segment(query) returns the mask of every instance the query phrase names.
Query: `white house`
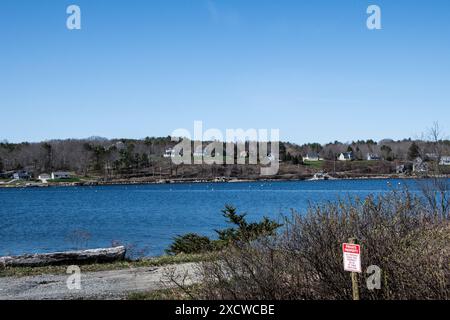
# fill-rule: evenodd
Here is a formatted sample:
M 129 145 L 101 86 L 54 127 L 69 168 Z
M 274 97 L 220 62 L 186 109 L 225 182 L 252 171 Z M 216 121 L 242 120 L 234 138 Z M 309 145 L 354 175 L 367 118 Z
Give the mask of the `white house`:
M 163 156 L 165 158 L 174 158 L 175 156 L 175 151 L 171 148 L 168 149 L 167 148 Z
M 27 180 L 31 179 L 31 175 L 26 171 L 22 170 L 22 171 L 15 172 L 13 175 L 13 179 L 20 180 Z
M 355 159 L 353 153 L 354 152 L 344 152 L 346 153 L 341 153 L 338 158 L 339 161 L 353 161 Z
M 47 183 L 49 179 L 50 181 L 51 177 L 49 174 L 47 174 L 43 173 L 45 174 L 41 174 L 38 176 L 38 180 L 39 180 L 43 183 Z
M 445 166 L 450 166 L 450 156 L 442 156 L 439 164 Z
M 51 179 L 69 179 L 71 178 L 71 174 L 68 172 L 52 172 L 51 177 Z
M 319 154 L 317 153 L 307 153 L 303 158 L 304 161 L 319 161 L 321 160 Z
M 367 161 L 377 161 L 381 160 L 381 158 L 378 154 L 368 153 L 367 156 Z

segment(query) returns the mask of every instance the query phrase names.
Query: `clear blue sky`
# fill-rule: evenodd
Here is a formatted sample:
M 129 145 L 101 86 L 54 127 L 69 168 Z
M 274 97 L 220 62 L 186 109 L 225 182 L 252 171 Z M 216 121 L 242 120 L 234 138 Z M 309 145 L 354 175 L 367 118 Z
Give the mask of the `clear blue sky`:
M 393 1 L 337 0 L 140 0 L 1 0 L 0 8 L 0 138 L 15 142 L 63 138 L 80 138 L 92 136 L 139 138 L 147 136 L 166 136 L 179 127 L 193 130 L 193 120 L 202 120 L 206 128 L 280 128 L 282 139 L 300 143 L 317 141 L 323 143 L 336 140 L 372 139 L 415 137 L 438 120 L 446 133 L 450 135 L 450 0 L 397 0 Z M 366 27 L 366 8 L 370 3 L 381 6 L 383 31 L 369 31 Z M 66 30 L 66 7 L 71 4 L 80 5 L 82 12 L 82 31 Z

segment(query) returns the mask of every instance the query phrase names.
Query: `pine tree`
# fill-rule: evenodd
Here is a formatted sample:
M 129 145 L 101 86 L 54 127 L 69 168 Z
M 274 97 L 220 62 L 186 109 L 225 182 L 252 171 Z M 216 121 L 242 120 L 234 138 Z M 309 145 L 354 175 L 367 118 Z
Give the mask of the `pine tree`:
M 410 147 L 408 151 L 408 158 L 409 160 L 413 160 L 420 156 L 420 149 L 416 142 L 413 142 Z

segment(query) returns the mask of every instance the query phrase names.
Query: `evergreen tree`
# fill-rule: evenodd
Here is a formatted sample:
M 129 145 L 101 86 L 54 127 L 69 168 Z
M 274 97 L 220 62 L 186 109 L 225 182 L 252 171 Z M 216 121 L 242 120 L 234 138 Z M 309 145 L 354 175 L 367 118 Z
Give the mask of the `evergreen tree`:
M 409 160 L 413 160 L 420 156 L 420 149 L 416 142 L 413 142 L 410 147 L 408 151 L 408 158 Z

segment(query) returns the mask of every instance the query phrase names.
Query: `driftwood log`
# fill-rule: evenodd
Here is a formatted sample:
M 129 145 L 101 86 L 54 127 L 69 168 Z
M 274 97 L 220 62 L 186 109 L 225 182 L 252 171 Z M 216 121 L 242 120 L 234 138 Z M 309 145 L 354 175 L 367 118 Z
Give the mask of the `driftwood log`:
M 17 256 L 10 256 L 0 257 L 0 267 L 29 267 L 53 265 L 80 264 L 112 262 L 114 261 L 123 260 L 125 257 L 126 250 L 124 246 L 117 246 L 119 247 L 86 250 L 80 251 L 75 251 L 59 252 L 43 254 L 37 254 Z

